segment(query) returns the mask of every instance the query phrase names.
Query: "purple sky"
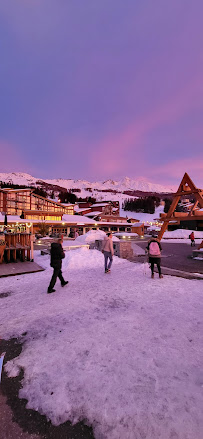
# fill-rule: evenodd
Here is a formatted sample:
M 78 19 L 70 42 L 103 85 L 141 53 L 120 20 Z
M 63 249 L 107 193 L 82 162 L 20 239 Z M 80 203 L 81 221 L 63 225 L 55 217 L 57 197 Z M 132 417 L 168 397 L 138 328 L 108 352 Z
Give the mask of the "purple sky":
M 95 180 L 118 179 L 127 176 L 134 178 L 142 176 L 151 181 L 166 184 L 178 184 L 186 170 L 197 185 L 203 188 L 203 0 L 7 0 L 0 3 L 0 172 L 21 171 L 43 178 L 67 178 Z

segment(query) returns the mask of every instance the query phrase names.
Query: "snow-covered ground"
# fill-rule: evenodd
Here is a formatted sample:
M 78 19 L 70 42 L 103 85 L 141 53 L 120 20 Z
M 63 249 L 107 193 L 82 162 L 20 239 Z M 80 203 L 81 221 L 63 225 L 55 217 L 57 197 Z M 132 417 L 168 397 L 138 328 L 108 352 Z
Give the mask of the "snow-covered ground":
M 37 251 L 35 261 L 47 268 L 42 272 L 1 279 L 1 292 L 10 292 L 10 296 L 1 299 L 0 318 L 1 338 L 20 337 L 25 331 L 23 350 L 19 356 L 5 365 L 6 369 L 10 376 L 16 376 L 22 366 L 24 370 L 24 378 L 19 396 L 28 400 L 27 407 L 32 408 L 47 416 L 55 426 L 70 419 L 73 423 L 82 420 L 93 426 L 95 439 L 202 439 L 202 405 L 203 401 L 202 346 L 202 280 L 189 280 L 166 276 L 162 279 L 151 279 L 148 265 L 134 264 L 115 257 L 113 263 L 111 274 L 104 274 L 103 255 L 95 250 L 80 249 L 67 252 L 63 265 L 64 278 L 69 280 L 69 284 L 63 289 L 57 281 L 55 294 L 47 295 L 46 291 L 52 273 L 48 256 L 42 256 Z
M 198 248 L 198 247 L 201 242 L 203 238 L 203 232 L 201 231 L 187 230 L 189 229 L 177 229 L 173 231 L 166 231 L 163 236 L 162 241 L 162 242 L 175 243 L 182 243 L 186 244 L 191 245 L 191 240 L 189 239 L 189 235 L 190 235 L 192 231 L 194 232 L 195 238 L 196 248 Z
M 126 211 L 121 208 L 120 209 L 120 216 L 137 219 L 138 220 L 141 222 L 143 222 L 146 224 L 152 222 L 153 222 L 158 219 L 159 219 L 160 213 L 163 213 L 164 211 L 164 206 L 161 205 L 156 208 L 155 207 L 155 212 L 156 213 L 152 214 L 141 212 L 136 212 Z
M 189 236 L 192 232 L 193 231 L 194 233 L 195 239 L 203 239 L 203 231 L 198 231 L 185 229 L 177 229 L 173 231 L 166 231 L 163 236 L 164 239 L 171 239 L 175 238 L 184 239 L 188 239 L 190 242 Z

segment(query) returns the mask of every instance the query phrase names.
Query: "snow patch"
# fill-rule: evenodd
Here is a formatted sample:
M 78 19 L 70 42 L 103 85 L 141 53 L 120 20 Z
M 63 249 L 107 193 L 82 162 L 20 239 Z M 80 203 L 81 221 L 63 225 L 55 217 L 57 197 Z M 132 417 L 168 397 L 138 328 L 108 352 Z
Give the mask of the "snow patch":
M 78 249 L 67 252 L 63 265 L 64 278 L 70 283 L 62 289 L 58 280 L 56 286 L 56 293 L 49 295 L 45 294 L 53 271 L 49 266 L 42 272 L 1 279 L 1 288 L 3 292 L 11 288 L 13 293 L 2 301 L 0 310 L 1 338 L 20 337 L 25 332 L 23 349 L 19 356 L 7 363 L 5 367 L 10 376 L 16 376 L 22 366 L 24 370 L 24 378 L 19 396 L 28 400 L 27 407 L 38 411 L 46 416 L 56 426 L 70 419 L 74 423 L 83 420 L 92 425 L 96 439 L 135 439 L 135 433 L 139 438 L 160 439 L 200 439 L 202 435 L 202 378 L 200 353 L 202 348 L 202 289 L 201 280 L 190 280 L 166 276 L 160 281 L 157 274 L 151 281 L 148 264 L 136 264 L 114 257 L 111 273 L 105 275 L 103 255 L 95 250 Z M 49 264 L 49 258 L 40 256 L 38 251 L 36 258 L 46 260 Z

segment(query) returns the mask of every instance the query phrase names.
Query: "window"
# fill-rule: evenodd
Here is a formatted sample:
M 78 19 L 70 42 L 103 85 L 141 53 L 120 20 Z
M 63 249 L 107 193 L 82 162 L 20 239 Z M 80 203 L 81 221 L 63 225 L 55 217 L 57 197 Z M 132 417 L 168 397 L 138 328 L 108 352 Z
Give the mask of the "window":
M 117 231 L 117 227 L 116 226 L 112 226 L 111 229 L 111 231 Z

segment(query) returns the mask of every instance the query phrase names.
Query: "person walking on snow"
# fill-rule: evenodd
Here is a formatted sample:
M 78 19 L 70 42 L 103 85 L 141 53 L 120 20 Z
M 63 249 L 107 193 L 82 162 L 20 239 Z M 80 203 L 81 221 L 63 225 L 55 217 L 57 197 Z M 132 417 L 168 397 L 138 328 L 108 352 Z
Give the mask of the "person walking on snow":
M 191 232 L 190 236 L 189 234 L 189 237 L 191 241 L 191 246 L 195 246 L 195 239 L 194 232 Z
M 154 266 L 156 263 L 158 270 L 159 274 L 159 278 L 163 278 L 162 274 L 161 273 L 161 265 L 160 267 L 161 261 L 161 253 L 162 249 L 161 245 L 159 241 L 154 234 L 152 237 L 149 241 L 147 246 L 146 249 L 148 252 L 149 258 L 149 262 L 151 265 L 151 278 L 154 278 Z
M 114 252 L 113 247 L 112 236 L 112 232 L 108 233 L 107 234 L 104 238 L 103 242 L 102 243 L 102 253 L 104 254 L 105 272 L 105 273 L 109 273 L 112 264 Z
M 50 265 L 54 269 L 53 273 L 47 292 L 49 294 L 55 292 L 55 291 L 54 287 L 58 276 L 61 282 L 61 286 L 63 287 L 68 284 L 68 281 L 65 281 L 63 277 L 61 268 L 62 266 L 62 259 L 66 258 L 65 257 L 65 254 L 62 247 L 63 240 L 64 239 L 60 238 L 57 240 L 58 241 L 51 244 L 51 261 Z

